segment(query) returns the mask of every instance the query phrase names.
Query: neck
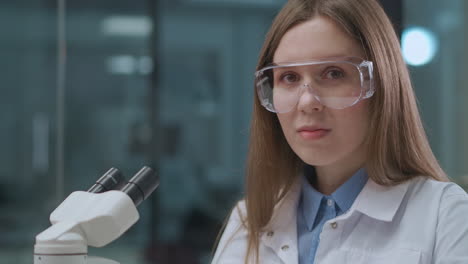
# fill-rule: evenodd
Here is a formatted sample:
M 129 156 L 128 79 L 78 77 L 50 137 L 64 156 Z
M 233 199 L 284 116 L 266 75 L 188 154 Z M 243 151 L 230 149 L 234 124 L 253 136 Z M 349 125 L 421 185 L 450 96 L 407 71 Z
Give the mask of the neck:
M 359 170 L 360 166 L 352 169 L 350 168 L 346 170 L 340 170 L 335 168 L 321 167 L 316 167 L 316 174 L 317 176 L 315 184 L 315 188 L 321 193 L 326 195 L 330 195 L 334 192 L 343 184 L 352 177 L 355 172 Z
M 334 192 L 343 184 L 348 180 L 361 168 L 365 165 L 365 160 L 364 155 L 357 155 L 353 154 L 355 155 L 351 155 L 351 159 L 346 162 L 341 161 L 340 164 L 334 164 L 323 166 L 315 166 L 316 177 L 314 186 L 316 190 L 326 195 L 330 195 Z

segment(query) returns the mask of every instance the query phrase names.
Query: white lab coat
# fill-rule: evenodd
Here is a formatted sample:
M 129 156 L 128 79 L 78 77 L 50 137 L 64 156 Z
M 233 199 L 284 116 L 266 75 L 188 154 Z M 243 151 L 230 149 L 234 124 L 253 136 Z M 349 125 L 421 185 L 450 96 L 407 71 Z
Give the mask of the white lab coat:
M 454 183 L 439 182 L 423 177 L 419 177 L 393 187 L 384 187 L 369 179 L 349 211 L 340 216 L 326 222 L 321 233 L 319 246 L 317 250 L 314 264 L 468 264 L 468 195 L 464 190 Z M 298 264 L 298 255 L 296 217 L 297 207 L 300 194 L 300 181 L 298 181 L 277 207 L 270 222 L 260 238 L 259 255 L 261 264 Z M 243 264 L 247 246 L 247 233 L 240 220 L 245 213 L 245 205 L 242 200 L 233 211 L 217 248 L 212 264 Z M 254 263 L 252 258 L 249 263 Z

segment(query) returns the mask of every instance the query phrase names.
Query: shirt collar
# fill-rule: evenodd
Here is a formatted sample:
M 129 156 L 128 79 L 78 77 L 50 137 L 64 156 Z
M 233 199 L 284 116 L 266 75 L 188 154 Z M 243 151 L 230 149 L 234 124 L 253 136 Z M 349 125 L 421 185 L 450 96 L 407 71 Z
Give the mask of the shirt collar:
M 303 215 L 308 229 L 311 230 L 316 217 L 320 207 L 321 201 L 323 198 L 325 196 L 313 188 L 307 180 L 306 176 L 302 176 L 301 192 L 302 192 L 299 204 L 299 212 Z
M 364 168 L 359 169 L 356 173 L 336 190 L 334 193 L 327 197 L 315 189 L 307 180 L 306 175 L 311 173 L 315 175 L 315 170 L 306 167 L 304 175 L 302 178 L 301 199 L 299 206 L 300 211 L 304 216 L 308 229 L 312 230 L 314 222 L 320 207 L 321 202 L 324 197 L 333 199 L 336 203 L 340 212 L 344 212 L 350 209 L 356 198 L 366 184 L 368 177 Z
M 363 189 L 368 179 L 368 176 L 365 169 L 361 168 L 349 179 L 343 184 L 331 195 L 337 204 L 339 208 L 342 212 L 348 211 L 351 207 L 353 203 L 358 195 Z

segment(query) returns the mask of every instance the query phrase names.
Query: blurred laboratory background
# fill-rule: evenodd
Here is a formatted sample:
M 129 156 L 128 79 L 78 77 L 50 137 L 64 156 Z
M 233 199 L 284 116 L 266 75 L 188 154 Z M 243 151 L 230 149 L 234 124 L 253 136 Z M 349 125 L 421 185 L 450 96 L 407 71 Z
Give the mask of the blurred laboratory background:
M 271 21 L 286 0 L 102 0 L 98 1 L 34 0 L 0 1 L 0 75 L 2 80 L 0 108 L 0 263 L 17 264 L 32 263 L 34 236 L 49 226 L 48 216 L 71 191 L 88 189 L 96 179 L 111 167 L 119 168 L 128 179 L 143 165 L 154 166 L 161 178 L 161 187 L 139 207 L 141 218 L 123 237 L 103 248 L 90 249 L 90 254 L 111 258 L 122 263 L 135 264 L 209 264 L 214 242 L 224 219 L 235 202 L 242 197 L 245 159 L 253 94 L 253 75 L 259 50 Z M 402 37 L 402 48 L 411 72 L 424 122 L 433 150 L 450 177 L 468 189 L 468 82 L 463 78 L 468 70 L 467 32 L 468 18 L 468 2 L 463 0 L 381 0 Z

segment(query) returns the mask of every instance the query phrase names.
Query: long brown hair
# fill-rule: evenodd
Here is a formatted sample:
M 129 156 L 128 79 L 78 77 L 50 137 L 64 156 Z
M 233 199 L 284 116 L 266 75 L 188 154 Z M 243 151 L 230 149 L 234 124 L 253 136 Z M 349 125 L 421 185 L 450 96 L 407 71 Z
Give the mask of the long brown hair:
M 390 21 L 384 11 L 376 0 L 289 0 L 275 19 L 267 35 L 258 61 L 257 70 L 272 62 L 274 54 L 282 37 L 289 29 L 318 15 L 329 17 L 342 27 L 349 35 L 355 38 L 361 43 L 368 60 L 373 61 L 374 65 L 376 92 L 370 99 L 370 122 L 371 128 L 368 140 L 368 157 L 366 163 L 367 172 L 370 178 L 381 185 L 394 185 L 418 176 L 423 176 L 442 181 L 449 181 L 434 156 L 428 142 L 420 117 L 408 70 L 401 56 L 399 40 Z M 246 176 L 246 204 L 247 214 L 243 220 L 248 232 L 248 249 L 245 261 L 246 264 L 253 254 L 258 264 L 259 237 L 272 216 L 274 208 L 290 189 L 304 163 L 300 159 L 289 146 L 283 134 L 276 114 L 269 112 L 260 105 L 257 97 L 254 102 Z

